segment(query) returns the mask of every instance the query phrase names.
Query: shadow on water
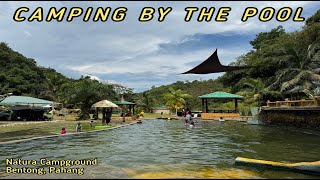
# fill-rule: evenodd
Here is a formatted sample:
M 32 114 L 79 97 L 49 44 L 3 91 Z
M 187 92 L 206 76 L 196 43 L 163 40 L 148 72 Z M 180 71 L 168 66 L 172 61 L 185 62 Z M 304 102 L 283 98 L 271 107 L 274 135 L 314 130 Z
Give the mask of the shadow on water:
M 199 122 L 194 128 L 190 128 L 181 120 L 147 120 L 142 123 L 113 130 L 90 134 L 83 134 L 75 136 L 64 136 L 14 144 L 0 145 L 1 175 L 6 176 L 4 170 L 6 166 L 4 163 L 6 158 L 39 160 L 40 158 L 55 159 L 98 159 L 98 167 L 86 167 L 85 172 L 86 176 L 81 177 L 91 178 L 95 177 L 104 178 L 227 178 L 315 178 L 315 176 L 283 171 L 275 171 L 237 166 L 233 165 L 236 157 L 245 157 L 284 162 L 318 161 L 320 149 L 319 136 L 311 131 L 305 132 L 290 128 L 267 126 L 248 125 L 242 122 L 227 121 L 223 123 L 217 121 Z M 24 178 L 29 175 L 16 175 L 13 177 Z M 108 168 L 114 170 L 106 173 Z M 60 175 L 64 178 L 68 176 Z

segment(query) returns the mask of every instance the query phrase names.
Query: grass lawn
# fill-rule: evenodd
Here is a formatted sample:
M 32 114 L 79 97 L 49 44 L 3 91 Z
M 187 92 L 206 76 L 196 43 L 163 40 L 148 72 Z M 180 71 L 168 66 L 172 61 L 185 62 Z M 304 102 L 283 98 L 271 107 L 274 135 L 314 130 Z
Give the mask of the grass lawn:
M 101 129 L 102 128 L 93 128 L 96 126 L 101 126 L 102 124 L 101 120 L 94 120 L 93 126 L 91 129 L 89 126 L 90 120 L 74 121 L 76 120 L 55 120 L 53 121 L 4 121 L 0 122 L 0 142 L 11 141 L 13 140 L 24 139 L 35 137 L 52 135 L 59 134 L 62 128 L 66 128 L 67 133 L 74 133 L 76 130 L 76 125 L 80 122 L 82 126 L 82 132 L 86 132 L 94 130 Z M 124 123 L 120 120 L 114 120 L 112 118 L 109 124 L 111 127 L 115 127 L 132 122 L 133 121 L 127 121 Z

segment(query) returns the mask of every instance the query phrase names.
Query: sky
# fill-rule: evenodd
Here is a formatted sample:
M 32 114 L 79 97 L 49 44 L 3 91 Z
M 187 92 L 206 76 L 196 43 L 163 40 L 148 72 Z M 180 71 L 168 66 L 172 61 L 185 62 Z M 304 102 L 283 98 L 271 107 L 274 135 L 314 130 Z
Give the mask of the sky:
M 241 22 L 241 17 L 246 7 L 256 7 L 260 11 L 266 7 L 272 7 L 278 10 L 283 7 L 291 7 L 294 13 L 298 7 L 304 7 L 301 16 L 307 18 L 320 9 L 320 3 L 315 1 L 254 1 L 234 2 L 230 1 L 222 2 L 206 1 L 202 2 L 190 1 L 167 2 L 163 1 L 153 2 L 94 1 L 65 2 L 61 1 L 54 2 L 50 1 L 43 2 L 17 1 L 0 1 L 0 40 L 9 44 L 11 48 L 29 58 L 34 58 L 39 66 L 52 68 L 68 77 L 78 79 L 84 74 L 101 81 L 120 84 L 132 88 L 136 92 L 141 92 L 149 89 L 153 86 L 167 85 L 179 81 L 186 81 L 214 79 L 224 74 L 222 73 L 201 75 L 193 74 L 180 74 L 195 67 L 206 59 L 217 49 L 221 63 L 227 65 L 252 49 L 249 42 L 254 39 L 259 32 L 266 32 L 281 25 L 288 31 L 300 30 L 305 22 L 293 22 L 293 14 L 288 21 L 278 22 L 275 18 L 267 22 L 260 22 L 257 16 L 249 19 L 245 22 Z M 27 7 L 31 10 L 20 15 L 28 18 L 37 7 L 42 7 L 44 11 L 44 18 L 46 18 L 49 8 L 54 7 L 58 8 L 67 7 L 67 14 L 71 7 L 81 7 L 85 10 L 89 7 L 95 8 L 100 7 L 111 7 L 111 14 L 116 7 L 124 7 L 128 8 L 124 21 L 116 22 L 109 17 L 106 22 L 90 20 L 86 22 L 81 21 L 83 15 L 68 23 L 65 19 L 61 22 L 54 21 L 46 22 L 29 21 L 17 22 L 12 19 L 18 7 Z M 193 18 L 188 22 L 184 21 L 186 7 L 212 7 L 216 8 L 213 19 L 208 22 L 197 22 L 198 12 L 194 13 Z M 160 7 L 172 7 L 172 11 L 168 14 L 163 22 L 157 22 L 159 15 L 156 10 L 154 18 L 147 22 L 139 22 L 138 18 L 143 7 L 152 7 L 156 9 Z M 216 22 L 214 19 L 219 7 L 231 7 L 227 22 Z

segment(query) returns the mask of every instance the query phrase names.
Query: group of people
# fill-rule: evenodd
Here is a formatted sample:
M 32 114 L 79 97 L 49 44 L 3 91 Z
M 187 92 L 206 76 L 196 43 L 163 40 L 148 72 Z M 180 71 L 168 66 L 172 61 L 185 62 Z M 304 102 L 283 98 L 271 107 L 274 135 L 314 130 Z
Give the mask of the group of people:
M 82 126 L 80 122 L 79 122 L 76 127 L 76 129 L 75 127 L 76 132 L 81 132 L 82 128 Z M 66 134 L 67 132 L 66 128 L 64 127 L 63 127 L 60 132 L 60 134 Z M 90 128 L 94 127 L 93 126 L 93 121 L 91 121 L 89 125 Z

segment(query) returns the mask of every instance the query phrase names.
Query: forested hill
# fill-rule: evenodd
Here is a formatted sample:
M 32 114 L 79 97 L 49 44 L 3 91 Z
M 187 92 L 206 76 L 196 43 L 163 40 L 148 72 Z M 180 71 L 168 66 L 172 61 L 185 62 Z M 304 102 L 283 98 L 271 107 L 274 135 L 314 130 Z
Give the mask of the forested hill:
M 281 26 L 275 28 L 268 32 L 262 32 L 256 35 L 255 39 L 249 42 L 252 46 L 252 50 L 249 52 L 240 56 L 236 61 L 230 64 L 234 66 L 255 66 L 255 68 L 230 72 L 226 73 L 222 76 L 215 80 L 186 82 L 178 82 L 165 86 L 155 87 L 138 95 L 144 100 L 140 104 L 151 106 L 167 105 L 163 98 L 163 94 L 169 92 L 169 88 L 176 90 L 181 89 L 183 93 L 192 94 L 192 98 L 186 98 L 187 106 L 199 110 L 201 101 L 197 96 L 218 91 L 225 91 L 238 94 L 244 96 L 245 100 L 239 106 L 246 107 L 255 106 L 268 100 L 282 100 L 285 98 L 312 98 L 313 96 L 320 95 L 320 18 L 320 9 L 314 15 L 307 19 L 302 29 L 294 32 L 288 32 Z M 222 105 L 220 103 L 219 108 L 230 108 L 232 104 L 227 103 Z
M 92 104 L 103 99 L 108 99 L 112 101 L 121 99 L 118 92 L 121 92 L 126 97 L 131 98 L 133 93 L 131 89 L 118 84 L 109 84 L 90 79 L 90 77 L 82 77 L 79 79 L 71 79 L 57 72 L 53 69 L 38 66 L 34 59 L 27 58 L 19 53 L 11 49 L 6 43 L 2 42 L 0 45 L 0 94 L 13 93 L 13 95 L 21 95 L 41 98 L 56 101 L 62 103 L 64 107 L 75 108 L 82 108 L 82 114 L 80 118 L 86 119 L 88 117 L 88 113 Z
M 47 99 L 54 100 L 54 95 L 50 91 L 55 91 L 55 84 L 62 81 L 73 81 L 52 69 L 49 69 L 37 66 L 36 61 L 33 59 L 27 58 L 19 53 L 12 50 L 7 44 L 2 42 L 0 45 L 0 94 L 3 94 L 7 92 L 11 92 L 15 95 L 25 95 Z

